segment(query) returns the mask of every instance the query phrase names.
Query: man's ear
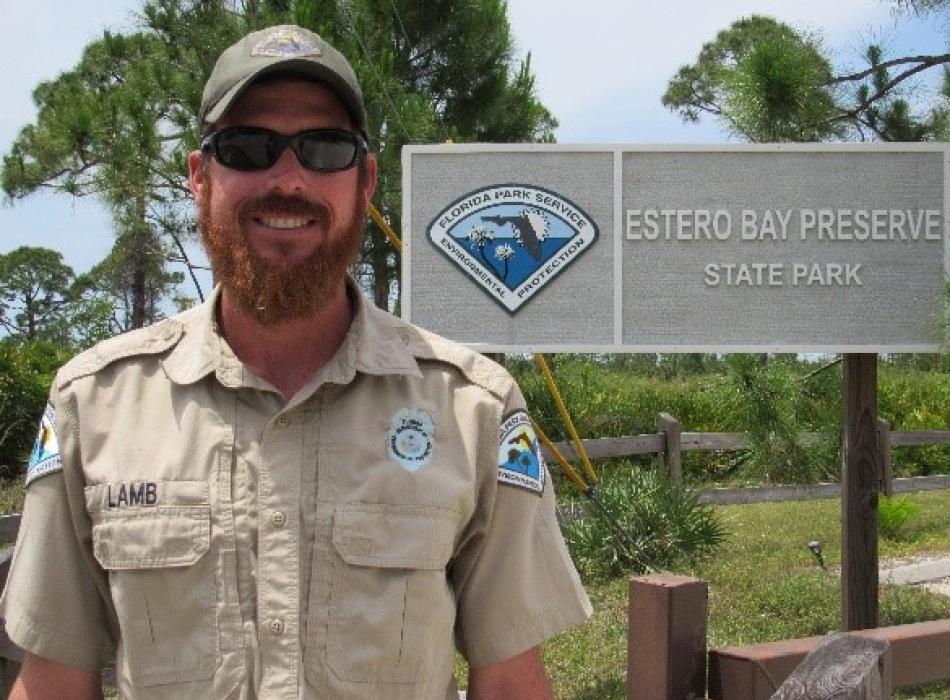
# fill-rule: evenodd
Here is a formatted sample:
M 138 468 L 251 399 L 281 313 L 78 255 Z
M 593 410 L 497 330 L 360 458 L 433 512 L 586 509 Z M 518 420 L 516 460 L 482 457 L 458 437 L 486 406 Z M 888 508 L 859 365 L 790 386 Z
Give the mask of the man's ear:
M 365 169 L 366 175 L 362 184 L 362 190 L 363 204 L 364 210 L 368 208 L 376 189 L 378 173 L 377 171 L 378 165 L 375 154 L 367 154 L 365 157 Z
M 189 179 L 189 184 L 192 194 L 196 201 L 201 201 L 200 195 L 205 183 L 205 179 L 202 164 L 202 153 L 198 149 L 189 153 L 188 159 Z

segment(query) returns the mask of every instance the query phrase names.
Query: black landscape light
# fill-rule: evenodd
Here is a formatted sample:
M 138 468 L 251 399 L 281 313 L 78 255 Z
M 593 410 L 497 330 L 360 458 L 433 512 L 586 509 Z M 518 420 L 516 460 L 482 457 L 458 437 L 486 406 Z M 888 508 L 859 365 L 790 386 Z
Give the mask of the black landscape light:
M 823 569 L 825 569 L 825 566 L 822 553 L 821 543 L 817 540 L 813 540 L 808 543 L 808 547 L 809 549 L 815 557 L 819 566 Z

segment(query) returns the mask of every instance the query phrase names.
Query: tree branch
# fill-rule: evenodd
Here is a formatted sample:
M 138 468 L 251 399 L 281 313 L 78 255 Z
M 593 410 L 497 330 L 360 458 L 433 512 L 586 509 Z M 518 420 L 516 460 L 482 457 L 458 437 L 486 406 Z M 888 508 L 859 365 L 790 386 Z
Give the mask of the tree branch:
M 909 63 L 918 63 L 925 64 L 925 67 L 930 67 L 944 63 L 950 62 L 950 54 L 944 54 L 942 55 L 926 55 L 898 58 L 878 64 L 861 72 L 835 77 L 828 81 L 825 85 L 831 85 L 860 80 L 872 74 L 877 70 L 882 68 L 885 69 L 898 65 Z
M 950 54 L 947 54 L 946 60 L 929 63 L 923 63 L 902 73 L 890 80 L 875 93 L 864 100 L 852 109 L 845 113 L 849 116 L 856 117 L 861 112 L 865 111 L 875 102 L 887 96 L 888 92 L 897 85 L 906 80 L 914 75 L 942 62 L 950 62 Z

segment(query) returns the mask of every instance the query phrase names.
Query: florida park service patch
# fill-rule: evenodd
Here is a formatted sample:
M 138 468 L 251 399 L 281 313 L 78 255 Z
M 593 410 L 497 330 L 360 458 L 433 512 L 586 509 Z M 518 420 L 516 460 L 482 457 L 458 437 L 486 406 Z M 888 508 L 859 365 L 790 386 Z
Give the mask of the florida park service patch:
M 48 403 L 40 422 L 39 432 L 31 454 L 26 473 L 26 481 L 27 485 L 38 478 L 47 474 L 62 470 L 62 466 L 55 425 L 55 410 L 52 405 Z
M 519 409 L 508 415 L 502 422 L 500 427 L 499 454 L 499 468 L 498 477 L 500 482 L 527 489 L 540 495 L 544 488 L 546 467 L 540 451 L 539 442 L 526 412 Z

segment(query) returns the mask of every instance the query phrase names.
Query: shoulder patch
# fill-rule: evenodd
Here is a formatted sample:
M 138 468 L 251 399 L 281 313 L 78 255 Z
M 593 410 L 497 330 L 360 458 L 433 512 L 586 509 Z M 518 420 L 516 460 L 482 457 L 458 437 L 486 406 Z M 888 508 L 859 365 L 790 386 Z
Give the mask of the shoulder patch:
M 26 474 L 26 485 L 45 475 L 63 470 L 60 454 L 55 424 L 55 410 L 49 402 L 40 421 L 40 428 L 29 461 Z
M 167 319 L 151 326 L 127 332 L 101 342 L 78 355 L 63 366 L 57 375 L 58 388 L 62 389 L 71 382 L 82 377 L 97 373 L 114 362 L 129 357 L 140 355 L 150 355 L 162 353 L 177 344 L 183 335 L 183 324 L 173 319 Z
M 523 488 L 538 494 L 543 494 L 546 475 L 546 466 L 542 457 L 538 440 L 527 413 L 520 408 L 509 414 L 502 421 L 499 429 L 498 482 Z

